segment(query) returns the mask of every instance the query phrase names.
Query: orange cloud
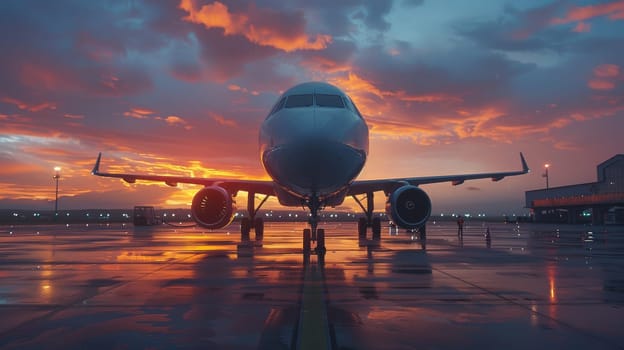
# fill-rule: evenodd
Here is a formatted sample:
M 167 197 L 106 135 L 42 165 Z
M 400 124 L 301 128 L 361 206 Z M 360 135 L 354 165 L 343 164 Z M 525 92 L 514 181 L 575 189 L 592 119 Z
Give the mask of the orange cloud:
M 554 145 L 555 148 L 560 150 L 569 151 L 577 151 L 581 149 L 581 147 L 577 144 L 565 141 L 556 141 Z
M 441 93 L 437 93 L 420 95 L 408 95 L 403 91 L 399 91 L 391 95 L 393 95 L 401 101 L 412 102 L 437 103 L 435 102 L 461 102 L 464 100 L 459 97 Z
M 26 103 L 14 98 L 8 97 L 4 97 L 0 99 L 1 103 L 2 102 L 8 103 L 17 106 L 20 110 L 24 110 L 32 112 L 37 112 L 45 110 L 56 110 L 56 104 L 51 102 L 44 102 L 37 104 L 30 104 Z
M 410 94 L 403 90 L 393 91 L 382 90 L 369 81 L 350 71 L 346 76 L 339 76 L 329 79 L 331 83 L 341 87 L 349 94 L 363 114 L 367 116 L 372 115 L 379 115 L 389 111 L 388 102 L 394 99 L 404 102 L 437 103 L 459 103 L 463 101 L 462 97 L 441 93 L 415 94 Z M 390 105 L 395 104 L 393 101 Z
M 217 1 L 211 4 L 205 5 L 198 8 L 194 0 L 181 0 L 179 8 L 189 13 L 183 19 L 192 23 L 202 24 L 207 28 L 219 28 L 223 29 L 225 35 L 241 35 L 251 42 L 263 46 L 270 46 L 288 52 L 299 50 L 318 50 L 325 49 L 332 40 L 332 36 L 318 34 L 313 38 L 302 32 L 300 33 L 296 30 L 287 33 L 281 32 L 277 29 L 262 23 L 254 23 L 247 14 L 241 14 L 231 13 L 227 6 Z
M 140 108 L 134 107 L 136 108 L 131 108 L 131 110 L 123 113 L 124 116 L 130 117 L 138 119 L 145 119 L 149 118 L 149 116 L 155 112 L 151 110 L 144 108 Z
M 613 89 L 616 85 L 612 82 L 607 80 L 595 79 L 593 79 L 588 82 L 588 86 L 592 89 L 597 90 L 609 90 Z
M 168 117 L 164 118 L 165 122 L 166 122 L 173 125 L 178 124 L 186 125 L 188 123 L 181 118 L 177 116 L 166 116 Z
M 42 169 L 41 167 L 33 164 L 28 163 L 14 162 L 8 162 L 3 159 L 3 165 L 0 169 L 0 174 L 4 176 L 19 174 L 28 174 L 36 172 L 40 172 Z
M 608 3 L 599 4 L 595 5 L 581 6 L 574 7 L 568 11 L 564 18 L 555 18 L 550 22 L 554 24 L 561 24 L 580 21 L 585 21 L 597 17 L 606 16 L 610 19 L 615 20 L 620 20 L 624 19 L 624 1 L 621 0 Z
M 603 64 L 594 68 L 594 74 L 598 77 L 616 77 L 618 76 L 620 72 L 620 68 L 618 65 L 612 64 Z
M 49 67 L 41 66 L 43 65 L 26 62 L 21 64 L 18 69 L 20 82 L 25 85 L 35 89 L 51 89 L 66 88 L 74 85 L 72 81 L 73 77 L 69 72 L 65 72 L 55 71 Z
M 548 122 L 537 125 L 533 123 L 508 123 L 514 112 L 504 104 L 484 106 L 480 108 L 467 108 L 462 106 L 463 99 L 459 96 L 438 93 L 414 95 L 401 90 L 397 91 L 387 91 L 379 88 L 376 84 L 361 77 L 353 72 L 345 76 L 332 77 L 332 82 L 341 87 L 352 97 L 366 118 L 371 130 L 372 137 L 387 139 L 408 139 L 421 145 L 442 144 L 456 139 L 481 138 L 503 143 L 513 142 L 513 140 L 531 135 L 547 134 L 554 129 L 564 128 L 574 123 L 610 115 L 607 111 L 593 111 L 591 115 L 575 112 L 568 115 L 561 115 Z M 422 114 L 419 123 L 413 123 L 414 117 L 396 101 L 444 104 L 444 114 Z M 619 75 L 619 67 L 612 65 L 597 66 L 594 74 L 608 76 Z M 549 104 L 550 110 L 559 107 L 555 104 Z M 573 146 L 560 144 L 560 147 L 570 148 Z
M 172 115 L 165 117 L 154 117 L 154 119 L 159 120 L 165 121 L 168 124 L 174 126 L 179 126 L 183 127 L 188 130 L 192 129 L 192 126 L 189 125 L 187 121 L 182 118 L 178 116 Z
M 598 90 L 610 90 L 615 88 L 615 82 L 620 74 L 620 66 L 613 64 L 603 64 L 594 68 L 593 72 L 594 76 L 588 83 L 588 85 L 591 89 Z
M 78 115 L 66 113 L 65 115 L 64 113 L 64 117 L 70 119 L 84 119 L 84 115 Z
M 233 120 L 229 119 L 227 119 L 221 115 L 214 113 L 209 113 L 210 117 L 214 120 L 219 124 L 224 126 L 233 127 L 238 127 L 237 123 Z
M 250 93 L 250 94 L 255 96 L 259 95 L 259 92 L 254 90 L 250 91 L 248 89 L 235 84 L 231 84 L 227 86 L 228 90 L 233 91 L 245 93 Z
M 585 32 L 589 32 L 591 28 L 591 24 L 584 22 L 580 22 L 574 27 L 573 31 L 576 32 L 582 33 Z

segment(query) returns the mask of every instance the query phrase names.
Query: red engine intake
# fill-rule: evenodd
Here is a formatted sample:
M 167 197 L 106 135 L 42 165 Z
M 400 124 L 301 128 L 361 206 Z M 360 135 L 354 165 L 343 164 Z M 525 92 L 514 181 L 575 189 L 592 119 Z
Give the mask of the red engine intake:
M 191 209 L 193 220 L 203 227 L 210 229 L 216 229 L 225 227 L 232 222 L 236 208 L 235 202 L 233 198 L 227 190 L 218 186 L 210 186 L 202 189 L 194 196 Z

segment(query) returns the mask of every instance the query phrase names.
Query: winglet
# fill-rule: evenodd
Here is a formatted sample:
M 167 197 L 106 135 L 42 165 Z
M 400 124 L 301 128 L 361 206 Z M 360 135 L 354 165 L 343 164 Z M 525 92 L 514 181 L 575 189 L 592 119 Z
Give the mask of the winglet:
M 99 173 L 99 168 L 101 157 L 101 151 L 98 155 L 96 162 L 91 173 L 93 175 L 98 175 Z
M 530 170 L 522 153 L 523 152 L 520 152 L 520 156 L 522 165 L 522 171 L 525 173 L 529 173 L 530 171 Z

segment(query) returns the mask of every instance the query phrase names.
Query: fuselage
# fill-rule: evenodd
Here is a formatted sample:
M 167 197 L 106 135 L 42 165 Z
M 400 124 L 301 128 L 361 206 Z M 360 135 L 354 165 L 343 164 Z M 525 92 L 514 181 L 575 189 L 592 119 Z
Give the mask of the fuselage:
M 326 205 L 339 205 L 343 200 L 349 185 L 357 176 L 364 166 L 368 153 L 368 127 L 351 99 L 337 87 L 326 83 L 316 82 L 308 82 L 292 87 L 279 98 L 260 128 L 259 143 L 262 164 L 275 183 L 278 200 L 284 205 L 300 205 L 304 202 L 314 198 Z

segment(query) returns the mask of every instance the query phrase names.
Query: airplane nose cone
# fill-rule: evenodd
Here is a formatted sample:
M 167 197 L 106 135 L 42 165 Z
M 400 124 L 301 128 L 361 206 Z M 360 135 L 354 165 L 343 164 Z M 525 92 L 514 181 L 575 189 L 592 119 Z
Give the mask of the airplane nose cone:
M 368 150 L 368 130 L 363 120 L 345 109 L 335 109 L 301 108 L 303 109 L 284 110 L 268 119 L 263 128 L 266 132 L 261 132 L 261 142 L 271 147 L 285 144 L 298 143 L 304 140 L 311 140 L 310 143 L 315 143 L 315 140 L 326 140 L 344 143 L 357 148 Z
M 268 173 L 279 182 L 289 184 L 289 187 L 296 188 L 299 193 L 310 191 L 318 194 L 334 192 L 351 180 L 360 172 L 364 164 L 366 157 L 365 153 L 342 143 L 319 138 L 310 137 L 295 143 L 279 146 L 263 153 L 263 161 Z

